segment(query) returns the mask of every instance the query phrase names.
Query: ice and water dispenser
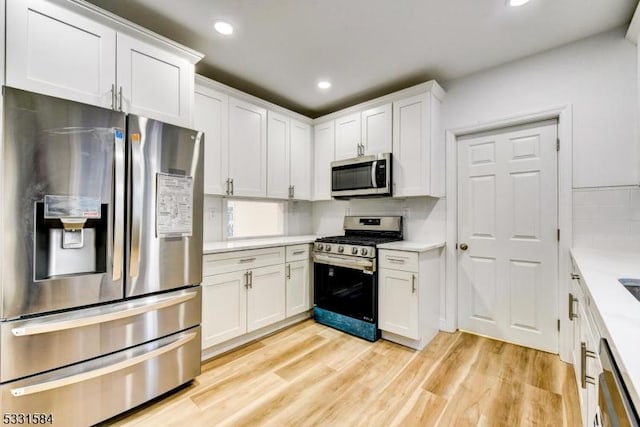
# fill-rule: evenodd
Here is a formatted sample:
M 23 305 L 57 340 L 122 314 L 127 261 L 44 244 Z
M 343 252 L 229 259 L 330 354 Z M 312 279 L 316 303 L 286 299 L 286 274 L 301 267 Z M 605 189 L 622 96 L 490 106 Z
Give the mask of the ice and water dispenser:
M 106 272 L 108 222 L 108 204 L 102 204 L 99 198 L 92 197 L 76 196 L 45 195 L 43 201 L 35 203 L 35 280 L 45 280 L 60 276 L 79 274 L 101 273 Z

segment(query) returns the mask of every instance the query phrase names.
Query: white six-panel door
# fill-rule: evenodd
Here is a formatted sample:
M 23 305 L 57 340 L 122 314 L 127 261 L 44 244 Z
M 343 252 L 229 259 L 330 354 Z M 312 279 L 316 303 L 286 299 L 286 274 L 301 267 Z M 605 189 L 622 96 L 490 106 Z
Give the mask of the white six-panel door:
M 557 212 L 557 124 L 554 120 L 505 129 L 458 139 L 458 279 L 459 325 L 460 329 L 551 352 L 558 353 L 558 338 L 557 323 L 558 315 L 557 292 L 558 259 Z

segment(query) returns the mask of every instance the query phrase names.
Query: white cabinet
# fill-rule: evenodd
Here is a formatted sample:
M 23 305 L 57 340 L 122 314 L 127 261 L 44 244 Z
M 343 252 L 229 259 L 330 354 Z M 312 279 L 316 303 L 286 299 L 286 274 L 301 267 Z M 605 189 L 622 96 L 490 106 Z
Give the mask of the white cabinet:
M 392 152 L 392 104 L 388 103 L 379 107 L 372 108 L 362 112 L 361 118 L 362 126 L 362 138 L 363 154 L 366 155 Z
M 306 311 L 311 308 L 310 289 L 310 270 L 309 245 L 295 245 L 286 247 L 286 264 L 285 268 L 286 280 L 286 316 L 289 317 Z
M 398 250 L 380 249 L 378 257 L 379 263 L 379 296 L 378 301 L 379 327 L 382 332 L 382 338 L 413 348 L 421 350 L 428 344 L 438 331 L 439 327 L 440 285 L 440 279 L 444 266 L 443 248 L 436 248 L 428 251 L 417 252 Z
M 150 44 L 122 33 L 117 33 L 117 62 L 118 108 L 123 111 L 186 127 L 190 127 L 192 123 L 192 118 L 194 83 L 194 67 L 191 62 Z
M 267 198 L 273 198 L 286 199 L 290 196 L 289 174 L 290 152 L 290 119 L 283 115 L 268 110 L 268 122 L 267 126 L 268 130 L 267 145 Z
M 331 200 L 331 163 L 334 159 L 335 126 L 333 120 L 325 123 L 319 124 L 314 127 L 314 183 L 313 200 Z
M 230 96 L 229 101 L 229 141 L 227 146 L 228 150 L 228 174 L 230 195 L 252 197 L 266 197 L 267 143 L 267 114 L 265 109 Z
M 572 277 L 571 291 L 569 295 L 569 317 L 572 322 L 572 354 L 582 418 L 583 427 L 591 427 L 596 425 L 595 420 L 598 413 L 598 387 L 599 375 L 603 371 L 599 356 L 600 334 L 590 307 L 590 297 L 578 274 L 574 270 Z
M 360 112 L 339 118 L 335 120 L 335 160 L 340 160 L 357 157 L 363 153 L 362 149 L 361 126 L 361 114 Z
M 245 282 L 246 278 L 244 270 L 229 273 L 203 277 L 202 288 L 203 292 L 202 297 L 203 302 L 202 317 L 202 348 L 207 348 L 211 346 L 245 334 L 247 329 L 247 308 Z
M 116 30 L 84 16 L 72 8 L 46 1 L 30 0 L 8 0 L 6 4 L 7 13 L 6 38 L 6 85 L 57 97 L 109 108 L 115 108 L 114 97 L 116 89 Z
M 197 84 L 195 92 L 194 113 L 194 128 L 204 132 L 205 145 L 204 154 L 204 194 L 220 195 L 225 194 L 228 163 L 228 158 L 222 155 L 228 150 L 222 147 L 228 143 L 228 96 L 223 93 Z
M 276 265 L 258 268 L 248 271 L 247 310 L 247 332 L 251 332 L 281 320 L 285 319 L 285 295 L 284 264 Z
M 6 81 L 7 85 L 44 94 L 128 112 L 183 126 L 191 126 L 192 119 L 194 64 L 200 57 L 178 55 L 169 45 L 160 48 L 158 38 L 152 43 L 148 41 L 151 36 L 135 30 L 136 38 L 120 30 L 127 29 L 126 24 L 113 22 L 114 27 L 106 24 L 104 17 L 77 4 L 54 2 L 42 0 L 7 0 L 7 25 L 6 50 L 7 68 Z
M 311 200 L 312 196 L 311 192 L 312 174 L 312 154 L 311 131 L 310 125 L 292 119 L 290 122 L 290 133 L 289 182 L 291 189 L 291 198 L 298 200 Z
M 440 197 L 444 195 L 445 153 L 445 140 L 440 124 L 440 100 L 445 92 L 434 82 L 430 90 L 422 94 L 393 102 L 393 195 L 399 197 L 422 196 Z

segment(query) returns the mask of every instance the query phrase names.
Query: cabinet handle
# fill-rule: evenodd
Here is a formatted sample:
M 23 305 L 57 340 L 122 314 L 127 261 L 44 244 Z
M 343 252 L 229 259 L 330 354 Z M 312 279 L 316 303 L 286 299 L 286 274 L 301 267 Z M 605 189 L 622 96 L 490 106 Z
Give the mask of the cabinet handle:
M 587 375 L 586 368 L 586 358 L 589 357 L 595 359 L 597 354 L 587 349 L 585 342 L 581 342 L 581 386 L 583 389 L 586 388 L 586 383 L 590 384 L 595 385 L 595 378 Z
M 389 262 L 396 263 L 404 264 L 405 263 L 405 259 L 397 258 L 387 257 L 387 259 Z
M 239 263 L 247 263 L 252 262 L 256 260 L 256 257 L 252 257 L 250 258 L 240 259 Z
M 289 279 L 291 278 L 291 265 L 289 264 L 287 264 L 287 269 L 286 278 Z
M 227 178 L 225 182 L 226 188 L 226 195 L 229 195 L 230 194 L 229 185 L 229 178 Z
M 413 295 L 416 291 L 416 278 L 415 274 L 412 274 L 412 293 Z
M 123 101 L 123 89 L 121 85 L 119 88 L 119 96 L 118 105 L 118 109 L 121 113 L 123 111 L 122 107 Z
M 249 271 L 249 288 L 253 289 L 252 288 L 253 281 L 252 278 L 252 271 Z
M 291 186 L 291 190 L 290 197 L 291 198 L 293 199 L 295 194 L 295 186 L 293 186 L 295 185 Z
M 245 272 L 244 275 L 245 280 L 245 284 L 244 285 L 245 289 L 248 289 L 249 287 L 249 272 Z
M 230 195 L 233 195 L 234 193 L 234 180 L 232 179 L 230 179 Z
M 578 303 L 578 298 L 574 297 L 572 293 L 569 293 L 569 311 L 568 309 L 569 315 L 569 320 L 572 320 L 578 317 L 577 313 L 575 313 L 574 308 L 574 303 Z
M 111 87 L 111 109 L 114 110 L 116 109 L 116 93 L 115 84 L 112 84 Z
M 578 280 L 580 279 L 580 275 L 578 274 L 572 273 L 571 275 L 571 279 L 574 280 Z
M 304 253 L 306 251 L 304 250 L 297 250 L 293 252 L 292 255 L 300 255 Z

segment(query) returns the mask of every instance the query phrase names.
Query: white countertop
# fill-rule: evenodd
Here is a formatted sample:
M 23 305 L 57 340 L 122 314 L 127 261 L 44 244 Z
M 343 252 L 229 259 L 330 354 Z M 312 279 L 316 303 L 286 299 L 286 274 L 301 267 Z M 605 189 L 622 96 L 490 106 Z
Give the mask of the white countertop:
M 640 303 L 618 282 L 617 278 L 640 278 L 640 253 L 622 252 L 608 252 L 590 249 L 572 249 L 572 254 L 581 277 L 591 296 L 591 308 L 595 315 L 601 318 L 596 320 L 605 330 L 600 330 L 601 334 L 607 338 L 622 374 L 626 385 L 636 408 L 640 408 Z
M 380 249 L 401 250 L 405 251 L 418 252 L 424 252 L 435 249 L 445 247 L 445 241 L 420 242 L 407 240 L 403 240 L 399 241 L 382 244 L 377 246 Z
M 285 246 L 299 244 L 311 243 L 318 237 L 314 235 L 302 235 L 298 236 L 284 236 L 268 238 L 252 239 L 240 240 L 222 241 L 206 243 L 203 246 L 203 254 L 208 254 L 244 250 L 264 248 L 268 247 Z

